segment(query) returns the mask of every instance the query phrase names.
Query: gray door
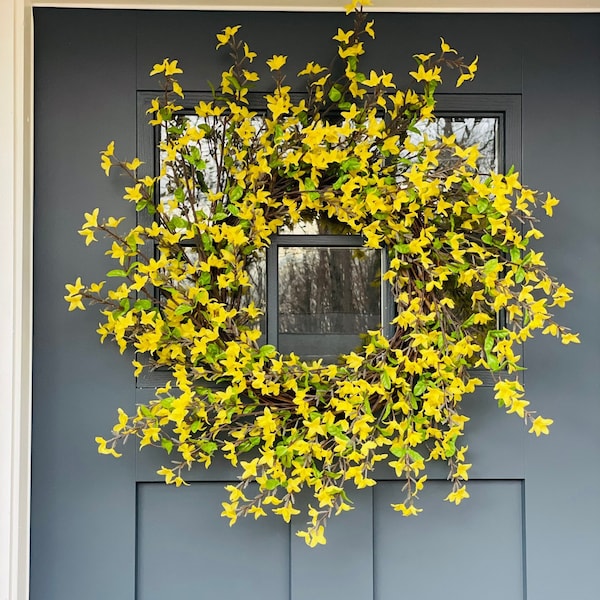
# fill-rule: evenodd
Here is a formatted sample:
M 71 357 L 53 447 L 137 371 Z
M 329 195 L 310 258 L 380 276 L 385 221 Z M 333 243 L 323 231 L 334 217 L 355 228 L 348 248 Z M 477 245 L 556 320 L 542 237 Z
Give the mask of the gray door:
M 109 432 L 119 406 L 128 411 L 153 393 L 149 383 L 136 385 L 128 362 L 111 346 L 100 346 L 95 331 L 99 317 L 91 310 L 69 314 L 63 300 L 64 284 L 82 274 L 97 282 L 109 266 L 100 244 L 85 250 L 78 232 L 84 211 L 100 206 L 105 214 L 124 214 L 121 181 L 101 174 L 98 151 L 114 138 L 124 156 L 133 157 L 145 133 L 137 129 L 139 97 L 157 84 L 146 75 L 151 65 L 165 57 L 178 58 L 187 71 L 182 82 L 188 90 L 206 91 L 205 80 L 218 81 L 223 64 L 214 59 L 214 34 L 227 25 L 242 23 L 246 37 L 263 58 L 285 51 L 293 68 L 299 70 L 309 45 L 316 59 L 329 56 L 333 45 L 316 46 L 313 40 L 328 40 L 342 20 L 342 14 L 276 13 L 164 12 L 38 9 L 35 13 L 35 120 L 35 295 L 31 600 L 146 600 L 194 598 L 300 600 L 328 598 L 355 600 L 452 597 L 467 600 L 591 600 L 598 597 L 595 573 L 600 562 L 599 396 L 597 375 L 600 359 L 597 302 L 600 261 L 598 223 L 600 215 L 597 176 L 600 160 L 600 15 L 375 15 L 377 40 L 370 44 L 371 61 L 400 77 L 410 69 L 412 53 L 436 48 L 442 35 L 468 57 L 479 53 L 480 75 L 461 97 L 448 100 L 453 111 L 480 112 L 482 103 L 502 120 L 503 152 L 507 161 L 521 163 L 524 181 L 535 189 L 548 189 L 563 200 L 556 219 L 544 222 L 545 238 L 539 242 L 553 273 L 576 292 L 576 299 L 562 315 L 563 322 L 582 333 L 582 345 L 563 348 L 556 340 L 534 340 L 524 349 L 529 400 L 555 422 L 548 439 L 530 438 L 517 418 L 501 417 L 488 387 L 470 399 L 471 499 L 457 507 L 442 501 L 448 491 L 443 472 L 431 471 L 432 483 L 420 499 L 424 512 L 416 519 L 403 519 L 388 506 L 399 499 L 401 483 L 388 479 L 355 495 L 356 509 L 331 522 L 327 546 L 311 550 L 293 533 L 302 523 L 240 521 L 232 529 L 220 516 L 223 483 L 236 477 L 227 467 L 192 472 L 188 488 L 165 487 L 154 472 L 165 460 L 160 453 L 128 447 L 119 461 L 97 455 L 94 437 Z

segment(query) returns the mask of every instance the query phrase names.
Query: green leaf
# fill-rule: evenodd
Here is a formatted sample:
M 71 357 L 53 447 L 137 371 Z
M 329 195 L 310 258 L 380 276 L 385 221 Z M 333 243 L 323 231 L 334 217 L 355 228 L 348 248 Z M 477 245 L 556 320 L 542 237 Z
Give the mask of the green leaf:
M 497 371 L 501 370 L 501 366 L 496 356 L 489 354 L 491 355 L 486 355 L 486 361 L 491 371 Z
M 427 387 L 427 381 L 420 377 L 414 387 L 413 392 L 415 396 L 419 397 L 426 391 Z
M 242 186 L 236 185 L 229 193 L 229 200 L 234 203 L 239 201 L 242 197 L 244 192 L 244 188 L 240 187 Z
M 493 348 L 495 344 L 495 338 L 494 331 L 488 331 L 484 342 L 484 349 L 486 353 L 487 354 L 491 353 Z
M 512 248 L 511 247 L 510 252 L 511 261 L 515 263 L 519 261 L 521 257 L 521 253 L 519 249 L 517 248 Z
M 393 445 L 391 446 L 390 447 L 390 452 L 395 456 L 399 458 L 403 458 L 406 454 L 406 448 L 402 447 L 398 448 Z
M 259 350 L 259 356 L 263 358 L 269 357 L 274 355 L 276 352 L 276 347 L 272 345 L 268 344 L 264 344 L 266 345 L 261 346 Z
M 171 452 L 173 447 L 173 443 L 170 439 L 166 438 L 162 438 L 161 441 L 161 445 L 167 452 L 169 455 Z
M 188 224 L 188 221 L 183 218 L 179 216 L 175 216 L 170 219 L 169 223 L 169 227 L 172 229 L 179 228 L 179 229 L 183 229 L 187 228 Z
M 463 322 L 462 327 L 465 328 L 469 327 L 474 324 L 475 315 L 472 314 Z
M 316 190 L 316 185 L 311 178 L 307 177 L 304 179 L 304 183 L 305 189 L 309 191 Z
M 259 444 L 262 438 L 258 437 L 254 437 L 247 439 L 240 443 L 237 449 L 239 453 L 245 453 L 249 451 Z
M 275 125 L 274 130 L 273 138 L 274 142 L 277 142 L 284 134 L 284 129 L 279 123 Z
M 408 448 L 407 451 L 406 451 L 410 458 L 416 461 L 424 460 L 424 458 L 420 453 L 415 450 L 411 448 Z
M 391 379 L 389 375 L 385 370 L 381 374 L 381 382 L 385 390 L 390 390 L 391 388 Z
M 347 174 L 343 174 L 336 180 L 332 186 L 334 190 L 339 190 L 342 186 L 350 177 L 351 176 Z
M 181 203 L 185 201 L 185 196 L 184 191 L 182 187 L 178 187 L 174 192 L 174 196 L 178 203 Z
M 336 103 L 340 101 L 342 98 L 342 94 L 338 86 L 334 85 L 329 91 L 328 96 L 331 101 Z
M 141 310 L 147 310 L 151 308 L 152 307 L 152 303 L 150 300 L 146 299 L 138 299 L 134 304 L 134 308 Z
M 107 273 L 107 277 L 127 277 L 127 272 L 123 270 L 119 269 L 115 269 L 108 272 Z
M 515 282 L 518 284 L 523 282 L 525 278 L 525 270 L 521 267 L 519 267 L 516 272 L 515 277 Z
M 345 172 L 349 172 L 356 171 L 361 168 L 361 162 L 358 158 L 353 156 L 345 160 L 341 164 L 341 170 Z
M 487 210 L 489 206 L 489 202 L 488 200 L 484 198 L 480 198 L 477 203 L 476 206 L 479 213 L 484 214 Z
M 498 259 L 493 258 L 487 261 L 484 266 L 483 271 L 486 275 L 496 270 L 498 266 Z
M 193 310 L 193 307 L 189 305 L 180 305 L 175 309 L 174 314 L 178 316 L 185 314 Z
M 200 444 L 200 449 L 207 454 L 212 455 L 218 448 L 218 444 L 213 441 L 202 441 Z
M 210 236 L 205 232 L 201 234 L 201 240 L 203 245 L 203 249 L 207 252 L 211 251 L 213 248 L 213 244 Z
M 275 479 L 268 479 L 264 484 L 264 488 L 269 491 L 273 490 L 279 486 L 279 481 Z

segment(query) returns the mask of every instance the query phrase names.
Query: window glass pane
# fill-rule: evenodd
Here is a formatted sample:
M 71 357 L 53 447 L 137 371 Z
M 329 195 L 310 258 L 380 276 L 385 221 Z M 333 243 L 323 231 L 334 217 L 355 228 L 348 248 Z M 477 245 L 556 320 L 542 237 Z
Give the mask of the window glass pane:
M 288 226 L 280 227 L 278 233 L 285 235 L 351 235 L 356 233 L 347 225 L 328 218 L 322 214 L 317 216 L 311 215 L 306 215 L 306 218 L 292 225 Z
M 498 117 L 481 117 L 453 116 L 451 117 L 438 117 L 436 121 L 426 123 L 422 122 L 417 124 L 418 129 L 429 138 L 435 138 L 439 139 L 443 136 L 448 137 L 452 135 L 456 135 L 456 142 L 463 147 L 478 145 L 480 156 L 478 162 L 478 168 L 483 175 L 493 172 L 498 172 L 500 168 L 499 157 L 499 130 L 500 122 Z M 439 155 L 440 165 L 444 162 L 451 163 L 451 156 Z M 416 144 L 419 140 L 415 133 L 410 133 Z
M 325 362 L 335 362 L 339 354 L 349 352 L 362 346 L 360 334 L 381 327 L 381 259 L 379 250 L 359 248 L 283 247 L 278 250 L 278 350 L 283 353 L 293 352 L 307 360 L 323 358 Z
M 171 134 L 180 139 L 184 134 L 187 138 L 187 153 L 202 160 L 205 165 L 204 169 L 196 171 L 196 179 L 193 183 L 196 201 L 196 211 L 201 211 L 208 216 L 212 209 L 208 194 L 223 191 L 227 185 L 227 170 L 219 167 L 223 157 L 222 147 L 225 139 L 233 133 L 232 125 L 227 132 L 222 120 L 214 117 L 200 117 L 196 115 L 182 115 L 176 119 L 176 124 L 170 133 L 163 127 L 160 128 L 160 165 L 166 165 L 166 172 L 160 180 L 160 203 L 164 205 L 166 214 L 170 216 L 181 216 L 193 221 L 193 215 L 183 213 L 181 207 L 176 203 L 177 180 L 182 181 L 186 179 L 185 169 L 189 168 L 187 165 L 168 160 L 168 154 L 164 146 Z M 258 114 L 250 120 L 257 133 L 264 125 L 264 118 Z
M 262 314 L 252 325 L 260 328 L 262 335 L 258 342 L 260 344 L 266 343 L 266 323 L 267 301 L 266 258 L 264 249 L 258 253 L 253 260 L 247 264 L 247 270 L 250 281 L 250 285 L 242 295 L 240 305 L 245 308 L 251 303 L 261 310 Z

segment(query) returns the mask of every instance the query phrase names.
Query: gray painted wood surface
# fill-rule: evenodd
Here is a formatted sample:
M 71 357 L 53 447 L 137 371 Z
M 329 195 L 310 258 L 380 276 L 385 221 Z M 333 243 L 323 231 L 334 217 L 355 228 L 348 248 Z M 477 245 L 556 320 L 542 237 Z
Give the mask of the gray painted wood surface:
M 242 522 L 230 529 L 219 515 L 223 482 L 236 478 L 232 468 L 191 471 L 189 488 L 166 488 L 154 472 L 165 460 L 161 453 L 127 447 L 121 460 L 97 456 L 94 436 L 109 433 L 118 406 L 129 409 L 153 392 L 137 388 L 129 366 L 115 348 L 98 344 L 95 312 L 68 314 L 62 285 L 82 274 L 97 281 L 110 265 L 100 244 L 86 249 L 78 232 L 84 213 L 99 205 L 103 214 L 125 214 L 120 178 L 106 178 L 98 167 L 100 150 L 114 138 L 121 156 L 135 155 L 138 91 L 155 89 L 156 82 L 146 76 L 151 65 L 166 56 L 177 58 L 186 70 L 183 87 L 200 91 L 206 78 L 218 82 L 223 58 L 214 60 L 214 33 L 229 24 L 242 23 L 245 36 L 263 58 L 289 49 L 291 71 L 301 69 L 308 39 L 326 39 L 337 30 L 341 15 L 294 13 L 147 12 L 39 9 L 35 11 L 36 76 L 35 297 L 31 600 L 127 600 L 237 598 L 380 600 L 451 597 L 493 600 L 593 600 L 599 596 L 595 574 L 600 560 L 600 478 L 598 470 L 600 406 L 597 374 L 600 358 L 597 304 L 600 258 L 597 172 L 600 161 L 600 15 L 375 15 L 377 38 L 364 65 L 398 73 L 403 83 L 414 52 L 436 49 L 440 35 L 467 55 L 480 54 L 480 72 L 473 86 L 461 88 L 467 107 L 478 98 L 472 94 L 516 94 L 522 107 L 522 169 L 525 182 L 535 188 L 552 190 L 562 201 L 555 220 L 544 220 L 545 238 L 540 243 L 553 272 L 576 292 L 576 299 L 560 318 L 582 334 L 582 345 L 565 349 L 556 340 L 535 340 L 524 349 L 529 400 L 555 422 L 550 438 L 530 439 L 516 418 L 501 417 L 488 388 L 469 398 L 472 471 L 471 499 L 458 508 L 441 502 L 447 491 L 443 470 L 432 470 L 433 485 L 422 496 L 423 513 L 416 521 L 399 517 L 389 506 L 400 493 L 388 470 L 380 472 L 381 484 L 356 496 L 356 509 L 330 525 L 328 547 L 309 550 L 293 533 L 300 524 Z M 329 56 L 334 44 L 312 45 L 315 59 Z

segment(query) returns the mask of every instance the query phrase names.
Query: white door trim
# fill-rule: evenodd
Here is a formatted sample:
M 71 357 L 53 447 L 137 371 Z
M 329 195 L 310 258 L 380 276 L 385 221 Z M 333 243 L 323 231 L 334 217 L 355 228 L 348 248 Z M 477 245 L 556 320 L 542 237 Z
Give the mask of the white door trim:
M 3 68 L 3 92 L 0 102 L 0 179 L 2 183 L 0 198 L 0 287 L 2 301 L 0 312 L 0 447 L 0 600 L 27 600 L 29 593 L 29 534 L 32 294 L 33 149 L 33 7 L 174 9 L 281 10 L 331 11 L 339 9 L 346 1 L 320 0 L 265 0 L 249 3 L 237 0 L 178 0 L 171 2 L 155 0 L 0 0 L 0 62 Z M 373 11 L 417 12 L 591 12 L 600 12 L 600 0 L 428 0 L 377 0 Z

